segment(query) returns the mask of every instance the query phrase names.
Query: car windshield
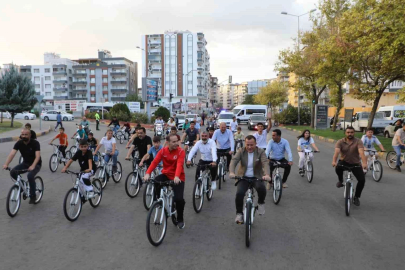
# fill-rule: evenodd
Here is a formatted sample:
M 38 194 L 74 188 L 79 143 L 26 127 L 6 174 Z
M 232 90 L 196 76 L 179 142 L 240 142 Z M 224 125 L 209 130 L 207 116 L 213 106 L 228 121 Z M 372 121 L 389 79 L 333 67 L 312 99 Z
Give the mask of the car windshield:
M 266 120 L 264 116 L 251 116 L 251 119 L 254 121 L 265 121 Z
M 219 119 L 231 119 L 235 116 L 232 114 L 220 114 L 218 118 Z
M 180 120 L 184 120 L 185 118 L 185 116 L 181 115 L 177 115 L 177 118 Z
M 233 112 L 234 115 L 237 115 L 240 111 L 242 109 L 234 109 Z

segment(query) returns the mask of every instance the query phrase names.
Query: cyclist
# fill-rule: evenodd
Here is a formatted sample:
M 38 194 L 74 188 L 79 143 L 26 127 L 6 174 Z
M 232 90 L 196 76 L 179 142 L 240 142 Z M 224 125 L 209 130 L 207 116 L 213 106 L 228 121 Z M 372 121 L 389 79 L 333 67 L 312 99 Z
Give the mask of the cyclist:
M 241 140 L 242 140 L 242 144 L 241 146 L 243 149 L 243 141 L 245 137 L 243 132 L 240 130 L 242 130 L 241 127 L 238 126 L 237 128 L 237 132 L 235 134 L 234 132 L 235 147 L 234 151 L 236 151 L 236 141 Z
M 186 140 L 190 143 L 187 145 L 186 144 L 184 150 L 187 151 L 189 147 L 193 146 L 199 139 L 199 131 L 196 127 L 195 129 L 195 122 L 193 121 L 191 121 L 190 126 L 183 135 L 182 140 L 182 142 L 185 142 L 185 138 L 187 134 L 188 139 Z
M 131 127 L 129 122 L 126 122 L 122 127 L 122 128 L 126 127 L 125 128 L 124 132 L 128 134 L 128 139 L 131 135 Z
M 304 174 L 303 166 L 304 166 L 305 157 L 305 153 L 303 151 L 306 149 L 311 151 L 313 146 L 315 150 L 316 151 L 320 151 L 319 150 L 315 144 L 314 139 L 312 138 L 309 130 L 304 130 L 302 134 L 301 135 L 297 137 L 298 141 L 298 144 L 297 149 L 299 157 L 299 174 L 302 175 Z M 311 162 L 313 159 L 313 152 L 309 154 Z
M 210 117 L 207 122 L 207 130 L 208 132 L 210 128 L 213 128 L 215 131 L 214 127 L 215 125 L 215 122 L 212 117 Z
M 31 125 L 30 123 L 26 123 L 25 126 L 25 128 L 29 130 L 31 134 L 31 139 L 35 139 L 36 140 L 37 138 L 36 133 L 31 129 Z
M 236 167 L 240 161 L 240 166 L 237 173 L 240 177 L 254 178 L 266 180 L 270 180 L 269 171 L 267 164 L 268 161 L 264 150 L 257 147 L 256 143 L 256 139 L 253 135 L 248 135 L 245 140 L 245 148 L 237 152 L 233 158 L 230 167 L 230 178 L 234 178 Z M 243 200 L 248 189 L 249 185 L 245 180 L 238 183 L 235 201 L 236 209 L 236 217 L 235 222 L 238 224 L 244 224 L 243 211 Z M 264 205 L 266 196 L 266 188 L 263 182 L 259 181 L 254 181 L 254 187 L 258 194 L 258 211 L 259 215 L 263 215 L 265 211 Z M 263 171 L 265 175 L 263 177 Z
M 107 130 L 107 132 L 106 137 L 102 138 L 99 144 L 96 148 L 93 154 L 94 156 L 98 152 L 101 146 L 104 146 L 105 151 L 106 155 L 104 157 L 105 163 L 106 161 L 107 164 L 112 156 L 113 162 L 113 167 L 112 165 L 113 172 L 117 172 L 117 163 L 119 152 L 116 148 L 116 140 L 113 136 L 113 131 L 111 130 Z
M 148 169 L 144 177 L 145 182 L 149 180 L 151 172 L 156 168 L 161 161 L 163 161 L 163 169 L 161 174 L 155 178 L 154 182 L 159 182 L 174 181 L 175 185 L 173 186 L 174 196 L 174 202 L 176 203 L 177 217 L 178 224 L 177 225 L 179 229 L 184 229 L 185 225 L 184 220 L 184 208 L 185 204 L 184 197 L 184 186 L 185 180 L 184 165 L 185 151 L 179 147 L 179 142 L 177 136 L 170 134 L 169 137 L 169 146 L 164 148 L 156 154 L 157 155 Z M 156 200 L 160 193 L 160 189 L 157 185 L 155 194 Z
M 264 129 L 264 124 L 260 122 L 257 125 L 257 129 L 258 131 L 252 135 L 256 138 L 257 145 L 258 147 L 263 149 L 266 150 L 267 144 L 267 135 L 269 132 L 272 126 L 271 121 L 272 120 L 268 119 L 268 125 L 266 129 Z
M 144 155 L 139 164 L 139 166 L 143 166 L 143 164 L 145 161 L 152 160 L 156 157 L 157 153 L 163 148 L 161 144 L 160 138 L 157 136 L 156 135 L 153 139 L 153 147 L 152 147 L 148 150 L 147 154 Z M 163 164 L 161 161 L 158 165 L 158 168 L 162 168 Z
M 182 127 L 183 133 L 185 133 L 185 132 L 189 127 L 190 129 L 190 124 L 188 119 L 185 119 L 185 123 L 183 125 L 183 129 Z
M 114 135 L 117 132 L 120 127 L 119 121 L 118 121 L 117 117 L 113 117 L 113 118 L 109 124 L 108 126 L 109 128 L 112 124 L 113 126 Z
M 190 165 L 192 158 L 199 150 L 201 154 L 201 158 L 199 161 L 198 165 L 202 165 L 211 164 L 213 167 L 209 169 L 211 174 L 212 180 L 211 189 L 216 191 L 216 181 L 217 171 L 215 167 L 217 158 L 215 141 L 209 139 L 209 135 L 207 131 L 203 131 L 201 134 L 201 139 L 195 145 L 190 152 L 188 156 L 187 164 Z M 195 178 L 197 180 L 201 170 L 199 166 L 197 166 Z
M 215 131 L 215 128 L 214 127 L 210 127 L 208 131 L 209 131 L 209 137 L 211 140 Z
M 170 133 L 168 132 L 170 132 L 172 127 L 177 127 L 176 123 L 173 117 L 170 117 L 169 120 L 166 125 L 166 135 Z
M 62 161 L 65 162 L 66 154 L 66 149 L 68 146 L 68 136 L 64 133 L 65 129 L 62 127 L 60 127 L 59 130 L 60 133 L 53 138 L 49 144 L 51 145 L 54 140 L 59 139 L 59 150 L 62 154 L 63 158 Z
M 368 128 L 370 129 L 367 129 L 366 134 L 362 136 L 361 140 L 363 143 L 365 151 L 365 155 L 368 160 L 369 156 L 369 152 L 365 150 L 377 151 L 376 150 L 374 147 L 374 144 L 377 144 L 379 148 L 380 148 L 382 152 L 385 152 L 385 150 L 383 146 L 376 136 L 372 135 L 374 134 L 374 130 L 372 128 Z
M 175 127 L 171 127 L 170 132 L 169 134 L 173 134 L 177 136 L 180 143 L 181 138 L 180 137 L 177 133 L 177 128 Z M 163 147 L 165 147 L 169 145 L 169 139 L 167 135 L 166 140 Z
M 78 128 L 78 130 L 73 134 L 72 139 L 74 139 L 76 134 L 81 138 L 79 139 L 86 139 L 87 141 L 87 134 L 85 130 L 83 129 L 82 125 L 79 125 Z
M 392 146 L 394 149 L 397 155 L 396 166 L 396 170 L 399 172 L 401 172 L 401 167 L 400 169 L 401 161 L 401 149 L 404 150 L 405 148 L 405 143 L 404 145 L 405 137 L 405 123 L 402 124 L 402 129 L 399 129 L 396 131 L 392 141 Z
M 83 117 L 82 120 L 79 125 L 83 126 L 84 129 L 87 134 L 89 133 L 89 129 L 90 125 L 89 121 L 85 118 L 87 117 Z
M 164 125 L 165 123 L 162 117 L 163 116 L 158 116 L 155 120 L 155 126 L 156 124 L 160 124 Z
M 201 129 L 201 125 L 199 121 L 198 122 L 196 118 L 193 119 L 195 120 L 193 120 L 195 124 L 195 128 L 199 130 Z
M 270 172 L 272 176 L 274 169 L 273 161 L 277 161 L 281 163 L 284 169 L 282 183 L 283 181 L 283 188 L 287 188 L 288 186 L 286 182 L 291 170 L 291 166 L 293 165 L 293 159 L 291 149 L 289 143 L 285 138 L 281 138 L 281 131 L 278 129 L 274 129 L 272 133 L 272 138 L 269 142 L 266 149 L 266 157 L 270 157 Z M 285 158 L 285 155 L 286 151 L 288 156 L 288 162 Z M 268 183 L 267 188 L 268 190 L 270 187 L 270 183 Z
M 234 149 L 234 138 L 232 132 L 226 127 L 226 123 L 222 122 L 219 129 L 215 131 L 212 140 L 216 141 L 217 145 L 217 163 L 218 165 L 219 161 L 220 158 L 218 154 L 221 153 L 226 153 L 227 163 L 227 171 L 229 171 L 229 167 L 231 160 L 233 152 L 232 149 Z
M 176 127 L 178 127 L 178 119 L 175 112 L 174 114 L 173 112 L 173 118 L 175 122 Z
M 354 137 L 355 131 L 353 127 L 350 126 L 345 129 L 345 138 L 339 140 L 336 144 L 332 162 L 332 166 L 337 168 L 335 170 L 339 180 L 336 185 L 338 188 L 343 187 L 343 173 L 345 169 L 341 167 L 341 165 L 349 167 L 356 166 L 361 166 L 361 160 L 362 162 L 362 166 L 365 171 L 367 168 L 367 160 L 364 154 L 364 147 L 363 142 L 359 139 Z M 365 176 L 363 171 L 361 167 L 354 167 L 352 170 L 353 175 L 355 176 L 358 181 L 355 194 L 353 203 L 357 206 L 361 205 L 360 204 L 360 197 L 365 184 Z M 337 163 L 337 161 L 339 154 L 340 154 L 340 159 Z
M 28 170 L 27 176 L 30 187 L 30 199 L 29 204 L 35 204 L 36 198 L 36 188 L 35 177 L 41 169 L 42 162 L 40 152 L 40 145 L 38 141 L 31 139 L 31 133 L 29 129 L 25 128 L 21 131 L 20 140 L 15 143 L 13 148 L 8 156 L 3 168 L 6 169 L 12 161 L 19 150 L 23 158 L 23 163 L 20 164 L 14 167 L 10 172 L 11 177 L 16 180 L 18 176 L 18 171 L 23 170 Z
M 141 127 L 137 129 L 137 137 L 133 139 L 132 146 L 129 149 L 129 144 L 130 142 L 126 145 L 129 150 L 125 159 L 128 160 L 130 159 L 130 155 L 132 154 L 132 157 L 135 153 L 133 148 L 137 147 L 139 153 L 139 157 L 142 158 L 147 154 L 152 146 L 152 138 L 146 135 L 146 129 L 143 127 Z M 150 158 L 147 162 L 148 166 L 152 160 Z
M 233 120 L 230 124 L 229 130 L 230 129 L 233 133 L 237 132 L 238 122 L 237 123 L 236 118 L 234 115 Z
M 87 140 L 89 147 L 90 151 L 91 149 L 94 153 L 98 145 L 98 142 L 96 138 L 94 138 L 94 136 L 92 132 L 90 132 L 88 136 L 88 140 Z M 96 155 L 94 155 L 94 161 L 98 162 L 98 156 Z
M 80 176 L 80 181 L 82 185 L 83 185 L 89 196 L 93 196 L 93 188 L 91 183 L 90 178 L 94 173 L 96 166 L 94 162 L 92 153 L 88 150 L 89 146 L 87 140 L 80 140 L 79 144 L 79 148 L 76 152 L 74 156 L 72 157 L 61 171 L 63 174 L 67 170 L 72 163 L 77 160 L 80 166 L 81 173 Z

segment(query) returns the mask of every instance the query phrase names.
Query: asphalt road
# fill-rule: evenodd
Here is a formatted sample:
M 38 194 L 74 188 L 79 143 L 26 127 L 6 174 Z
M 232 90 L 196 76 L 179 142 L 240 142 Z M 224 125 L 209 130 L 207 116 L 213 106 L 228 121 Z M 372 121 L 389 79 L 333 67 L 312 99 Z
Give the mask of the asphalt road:
M 235 212 L 234 198 L 236 190 L 233 181 L 229 180 L 223 185 L 223 189 L 215 191 L 212 202 L 205 201 L 202 213 L 194 213 L 191 198 L 195 168 L 186 169 L 185 210 L 186 229 L 180 231 L 169 222 L 166 237 L 162 245 L 156 248 L 148 242 L 146 234 L 146 211 L 142 204 L 142 193 L 132 200 L 125 194 L 124 181 L 131 170 L 129 162 L 124 161 L 124 145 L 119 145 L 119 159 L 123 165 L 123 178 L 120 183 L 109 182 L 103 194 L 101 205 L 95 209 L 86 203 L 78 220 L 72 223 L 64 217 L 62 205 L 65 194 L 72 186 L 71 176 L 60 173 L 61 166 L 56 173 L 51 173 L 48 164 L 53 148 L 47 144 L 55 133 L 38 138 L 42 148 L 43 167 L 39 175 L 43 178 L 45 185 L 44 197 L 38 205 L 29 205 L 28 200 L 23 201 L 18 215 L 11 219 L 6 212 L 6 197 L 12 182 L 7 172 L 2 170 L 0 185 L 0 269 L 197 269 L 404 269 L 405 235 L 403 228 L 405 222 L 404 175 L 391 170 L 385 165 L 383 179 L 377 184 L 368 174 L 360 208 L 353 206 L 350 217 L 345 216 L 343 196 L 343 190 L 335 187 L 337 178 L 331 165 L 333 145 L 323 142 L 316 142 L 322 153 L 316 154 L 314 164 L 315 176 L 311 184 L 298 175 L 295 133 L 283 130 L 283 137 L 291 142 L 295 164 L 288 180 L 289 188 L 284 189 L 280 205 L 274 205 L 269 192 L 266 202 L 266 214 L 254 220 L 251 248 L 246 248 L 244 241 L 244 226 L 234 224 Z M 0 164 L 4 164 L 6 158 L 14 143 L 1 143 L 0 148 Z M 73 123 L 65 123 L 69 137 L 74 131 Z M 95 138 L 100 139 L 106 128 L 102 126 L 103 131 L 96 132 Z M 245 135 L 251 133 L 243 126 Z M 72 168 L 79 168 L 76 163 Z M 93 132 L 96 126 L 92 123 Z

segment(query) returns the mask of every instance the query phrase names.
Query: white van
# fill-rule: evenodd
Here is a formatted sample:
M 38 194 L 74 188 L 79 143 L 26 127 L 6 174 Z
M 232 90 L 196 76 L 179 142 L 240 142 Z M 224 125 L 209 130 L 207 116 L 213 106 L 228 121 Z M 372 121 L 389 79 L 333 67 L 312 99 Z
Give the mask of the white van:
M 405 105 L 398 105 L 394 106 L 388 106 L 380 107 L 378 110 L 378 112 L 383 112 L 384 114 L 384 119 L 387 120 L 391 120 L 396 121 L 396 120 L 405 118 Z
M 233 113 L 237 119 L 238 124 L 243 122 L 247 123 L 249 119 L 250 116 L 254 114 L 262 114 L 266 116 L 267 118 L 267 106 L 265 105 L 239 105 L 235 107 L 234 106 Z

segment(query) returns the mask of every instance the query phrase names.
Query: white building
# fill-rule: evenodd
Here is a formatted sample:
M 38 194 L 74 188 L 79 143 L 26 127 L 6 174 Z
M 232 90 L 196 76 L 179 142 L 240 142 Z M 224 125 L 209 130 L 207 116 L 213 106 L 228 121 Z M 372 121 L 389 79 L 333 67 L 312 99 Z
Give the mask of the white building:
M 172 103 L 182 102 L 188 110 L 195 111 L 200 111 L 206 108 L 206 102 L 209 101 L 208 92 L 210 85 L 209 73 L 210 71 L 210 58 L 206 47 L 207 43 L 203 33 L 194 33 L 187 31 L 176 31 L 170 32 L 168 31 L 163 34 L 143 35 L 142 38 L 141 49 L 143 50 L 142 65 L 142 77 L 150 79 L 154 79 L 158 81 L 158 95 L 164 105 L 169 103 L 169 95 L 173 95 Z
M 255 95 L 259 92 L 260 88 L 267 86 L 270 80 L 254 80 L 256 81 L 251 81 L 247 83 L 248 93 L 250 95 Z

